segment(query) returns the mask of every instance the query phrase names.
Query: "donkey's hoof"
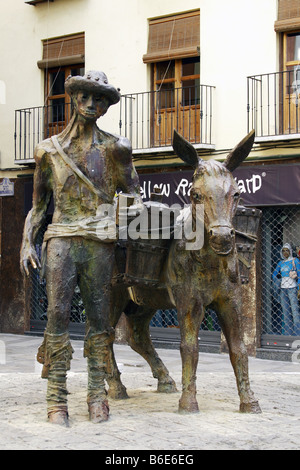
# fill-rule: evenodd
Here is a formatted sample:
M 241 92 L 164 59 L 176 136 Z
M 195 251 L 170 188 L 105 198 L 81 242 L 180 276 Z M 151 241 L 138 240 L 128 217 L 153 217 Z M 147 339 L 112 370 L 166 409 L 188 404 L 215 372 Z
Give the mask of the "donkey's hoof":
M 181 398 L 179 402 L 179 410 L 178 408 L 179 413 L 198 413 L 199 411 L 199 409 L 197 401 L 194 399 L 188 399 L 184 398 L 184 399 Z
M 240 412 L 243 413 L 250 413 L 257 414 L 262 413 L 260 406 L 258 402 L 259 401 L 252 401 L 254 402 L 242 403 L 240 405 Z
M 157 392 L 160 393 L 174 393 L 178 391 L 176 387 L 176 385 L 172 378 L 167 382 L 158 382 L 157 388 Z
M 68 413 L 65 411 L 55 411 L 57 412 L 52 412 L 48 414 L 48 419 L 50 423 L 59 425 L 67 427 L 69 427 Z
M 107 400 L 103 400 L 102 402 L 97 402 L 91 403 L 88 405 L 89 413 L 89 419 L 94 423 L 98 423 L 106 421 L 109 419 L 109 406 Z
M 125 386 L 121 385 L 116 387 L 110 386 L 108 390 L 108 396 L 113 399 L 118 400 L 128 399 L 129 397 Z

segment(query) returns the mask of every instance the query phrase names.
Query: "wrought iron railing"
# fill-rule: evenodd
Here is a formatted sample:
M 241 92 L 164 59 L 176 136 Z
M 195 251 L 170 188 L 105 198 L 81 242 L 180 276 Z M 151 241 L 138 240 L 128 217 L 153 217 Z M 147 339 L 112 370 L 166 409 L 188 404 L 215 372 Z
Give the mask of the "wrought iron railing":
M 120 117 L 119 130 L 120 134 L 126 136 L 132 143 L 133 149 L 147 149 L 170 146 L 172 142 L 173 130 L 175 129 L 183 135 L 189 141 L 197 144 L 212 145 L 213 101 L 213 94 L 214 86 L 200 85 L 199 86 L 164 89 L 157 91 L 129 94 L 122 96 L 120 107 Z
M 300 88 L 300 67 L 297 66 L 292 69 L 287 71 L 265 74 L 249 76 L 247 79 L 247 113 L 248 131 L 255 129 L 256 138 L 263 138 L 281 136 L 292 137 L 300 133 L 300 112 L 299 108 Z
M 134 150 L 158 148 L 171 146 L 174 128 L 193 144 L 202 144 L 206 146 L 212 146 L 213 99 L 213 86 L 200 85 L 199 86 L 168 89 L 152 92 L 148 92 L 122 95 L 119 105 L 119 134 L 127 137 L 131 142 Z M 21 109 L 15 110 L 15 162 L 19 163 L 33 161 L 34 149 L 38 142 L 62 131 L 69 122 L 72 110 L 70 103 L 62 103 L 53 105 Z M 117 133 L 117 121 L 116 128 L 111 131 Z
M 61 104 L 20 109 L 15 111 L 15 131 L 14 135 L 15 143 L 15 159 L 16 163 L 33 160 L 34 156 L 34 149 L 39 142 L 53 135 L 60 133 L 65 128 L 69 121 L 72 113 L 71 103 L 59 103 Z

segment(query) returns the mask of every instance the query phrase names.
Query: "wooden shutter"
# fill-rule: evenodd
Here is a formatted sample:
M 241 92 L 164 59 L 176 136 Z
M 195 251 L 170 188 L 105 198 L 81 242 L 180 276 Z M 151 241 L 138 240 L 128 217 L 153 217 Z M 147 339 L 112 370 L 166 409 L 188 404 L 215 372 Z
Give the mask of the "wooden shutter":
M 79 64 L 84 63 L 84 58 L 85 40 L 84 33 L 78 34 L 51 39 L 43 41 L 43 59 L 38 62 L 38 68 L 49 68 L 64 65 Z
M 199 55 L 200 41 L 200 10 L 195 11 L 163 18 L 154 19 L 149 21 L 149 27 L 148 48 L 147 53 L 143 57 L 144 63 L 150 63 L 172 59 L 177 59 L 189 57 L 193 57 Z
M 300 0 L 278 0 L 278 19 L 275 23 L 275 31 L 278 32 L 290 31 L 300 29 Z

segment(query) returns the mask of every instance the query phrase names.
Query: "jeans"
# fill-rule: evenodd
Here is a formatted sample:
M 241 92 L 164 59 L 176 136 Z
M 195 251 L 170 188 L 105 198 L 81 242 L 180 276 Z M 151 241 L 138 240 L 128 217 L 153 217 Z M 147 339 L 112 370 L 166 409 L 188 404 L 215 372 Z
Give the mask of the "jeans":
M 293 335 L 300 336 L 300 315 L 297 294 L 297 288 L 295 287 L 293 288 L 281 288 L 281 303 L 283 315 L 283 334 L 288 335 Z

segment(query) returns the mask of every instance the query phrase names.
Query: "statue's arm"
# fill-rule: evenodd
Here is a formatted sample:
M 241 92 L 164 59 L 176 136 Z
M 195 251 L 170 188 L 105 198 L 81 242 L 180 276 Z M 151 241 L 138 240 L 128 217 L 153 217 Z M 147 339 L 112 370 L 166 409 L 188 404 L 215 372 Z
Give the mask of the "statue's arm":
M 46 166 L 46 155 L 42 148 L 38 147 L 35 152 L 35 158 L 36 166 L 34 176 L 33 201 L 32 207 L 26 218 L 24 227 L 23 236 L 20 254 L 20 267 L 23 274 L 29 275 L 29 267 L 30 263 L 34 268 L 40 267 L 40 262 L 35 247 L 35 239 L 45 219 L 52 192 L 50 189 L 49 172 Z

